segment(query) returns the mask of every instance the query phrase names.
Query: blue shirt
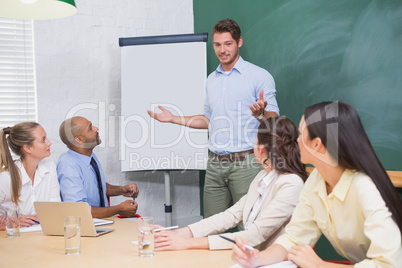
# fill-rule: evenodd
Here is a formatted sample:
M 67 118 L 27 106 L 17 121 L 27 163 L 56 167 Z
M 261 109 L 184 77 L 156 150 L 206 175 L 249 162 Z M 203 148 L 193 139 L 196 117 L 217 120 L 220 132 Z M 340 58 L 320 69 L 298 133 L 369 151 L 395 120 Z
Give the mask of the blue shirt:
M 60 156 L 57 165 L 58 181 L 59 179 L 60 187 L 61 197 L 64 202 L 86 202 L 91 206 L 100 207 L 100 201 L 99 192 L 96 174 L 90 163 L 92 157 L 94 158 L 98 165 L 101 177 L 105 203 L 108 207 L 106 193 L 106 180 L 100 163 L 95 154 L 88 157 L 71 150 L 69 150 Z
M 206 95 L 204 107 L 204 115 L 210 120 L 209 127 L 209 150 L 220 155 L 252 149 L 255 142 L 259 121 L 251 115 L 251 111 L 249 107 L 258 100 L 260 91 L 264 89 L 264 98 L 268 103 L 265 110 L 275 112 L 279 115 L 279 110 L 275 96 L 276 94 L 275 83 L 273 77 L 265 70 L 244 60 L 240 57 L 231 71 L 226 74 L 223 70 L 221 65 L 213 72 L 208 77 L 206 87 Z

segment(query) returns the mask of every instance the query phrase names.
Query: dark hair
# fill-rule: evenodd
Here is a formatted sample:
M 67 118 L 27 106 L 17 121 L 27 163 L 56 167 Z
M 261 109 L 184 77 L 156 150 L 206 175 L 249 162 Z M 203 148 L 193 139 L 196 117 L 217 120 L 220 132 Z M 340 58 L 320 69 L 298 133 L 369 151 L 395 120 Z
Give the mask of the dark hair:
M 31 145 L 35 138 L 32 134 L 33 129 L 41 125 L 35 122 L 23 122 L 16 125 L 12 127 L 7 127 L 0 131 L 0 172 L 8 171 L 10 175 L 11 185 L 11 199 L 17 206 L 19 202 L 21 184 L 21 180 L 20 173 L 17 167 L 14 162 L 11 154 L 9 148 L 17 155 L 21 157 L 21 160 L 24 156 L 23 149 L 24 145 Z
M 313 139 L 319 137 L 331 156 L 337 161 L 340 166 L 345 168 L 363 172 L 370 177 L 376 186 L 402 233 L 402 203 L 386 171 L 377 157 L 365 131 L 356 110 L 351 106 L 342 102 L 322 102 L 306 108 L 304 114 L 309 134 L 309 139 Z
M 241 30 L 239 26 L 234 20 L 230 19 L 224 19 L 215 24 L 212 31 L 212 37 L 213 37 L 215 33 L 224 33 L 229 32 L 234 40 L 235 40 L 238 44 L 241 36 Z
M 285 173 L 289 173 L 296 174 L 301 177 L 304 182 L 307 178 L 308 174 L 305 169 L 305 165 L 300 161 L 300 150 L 298 146 L 297 139 L 298 135 L 296 125 L 289 119 L 280 115 L 280 117 L 271 117 L 262 121 L 258 129 L 257 137 L 258 143 L 264 146 L 267 152 L 273 168 L 282 174 Z

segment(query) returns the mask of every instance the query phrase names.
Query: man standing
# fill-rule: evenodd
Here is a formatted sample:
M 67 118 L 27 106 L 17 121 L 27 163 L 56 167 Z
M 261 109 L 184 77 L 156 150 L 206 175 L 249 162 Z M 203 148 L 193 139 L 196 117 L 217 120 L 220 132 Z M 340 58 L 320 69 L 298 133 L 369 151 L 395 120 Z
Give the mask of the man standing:
M 261 120 L 274 116 L 278 116 L 279 111 L 275 96 L 275 84 L 271 75 L 265 70 L 244 60 L 240 57 L 239 50 L 243 43 L 240 28 L 236 22 L 230 19 L 225 19 L 215 24 L 212 33 L 214 51 L 220 63 L 217 69 L 208 76 L 206 87 L 206 95 L 203 115 L 185 116 L 177 116 L 160 106 L 161 113 L 148 112 L 151 117 L 161 122 L 167 122 L 200 129 L 209 129 L 209 154 L 204 191 L 204 217 L 208 217 L 225 210 L 238 201 L 248 190 L 250 184 L 262 167 L 255 162 L 253 151 L 258 126 Z
M 91 213 L 94 218 L 100 218 L 109 217 L 118 214 L 127 217 L 133 217 L 137 210 L 138 205 L 136 201 L 132 200 L 126 200 L 118 205 L 109 207 L 107 200 L 107 196 L 113 196 L 122 195 L 128 197 L 137 197 L 139 192 L 136 184 L 131 184 L 124 186 L 114 186 L 107 183 L 99 161 L 93 151 L 94 147 L 101 143 L 98 132 L 98 128 L 85 118 L 81 117 L 74 117 L 64 121 L 60 126 L 59 132 L 61 140 L 70 149 L 60 156 L 57 166 L 58 179 L 60 184 L 60 188 L 61 196 L 63 201 L 78 202 L 87 202 L 91 207 Z

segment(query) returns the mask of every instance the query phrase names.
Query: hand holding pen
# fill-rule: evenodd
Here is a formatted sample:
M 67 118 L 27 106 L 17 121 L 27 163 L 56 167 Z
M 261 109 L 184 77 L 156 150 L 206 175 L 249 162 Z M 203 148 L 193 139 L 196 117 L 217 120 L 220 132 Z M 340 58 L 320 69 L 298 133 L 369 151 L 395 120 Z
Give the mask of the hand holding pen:
M 124 186 L 121 186 L 120 194 L 124 196 L 133 198 L 135 200 L 134 198 L 137 198 L 139 193 L 139 190 L 136 184 L 134 182 L 133 184 L 129 184 Z
M 21 216 L 20 219 L 20 227 L 30 227 L 28 226 L 39 224 L 39 220 L 37 216 L 38 215 L 28 215 L 24 216 Z
M 236 244 L 235 240 L 229 238 L 222 235 L 220 235 L 218 236 L 226 240 L 235 244 Z M 254 248 L 249 245 L 245 244 L 243 244 L 246 250 L 250 251 L 254 251 Z
M 240 237 L 236 237 L 235 240 L 235 244 L 232 249 L 232 260 L 243 267 L 256 267 L 261 266 L 261 256 L 260 251 L 257 250 L 246 244 L 246 241 Z

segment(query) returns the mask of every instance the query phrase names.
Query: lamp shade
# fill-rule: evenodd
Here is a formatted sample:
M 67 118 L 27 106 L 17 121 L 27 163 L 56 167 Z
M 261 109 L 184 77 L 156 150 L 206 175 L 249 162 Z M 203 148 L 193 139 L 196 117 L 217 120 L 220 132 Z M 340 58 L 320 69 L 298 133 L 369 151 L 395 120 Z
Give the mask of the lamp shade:
M 77 11 L 74 0 L 8 0 L 0 0 L 0 17 L 12 18 L 19 19 L 30 19 L 39 20 L 60 18 L 69 16 L 75 14 Z

